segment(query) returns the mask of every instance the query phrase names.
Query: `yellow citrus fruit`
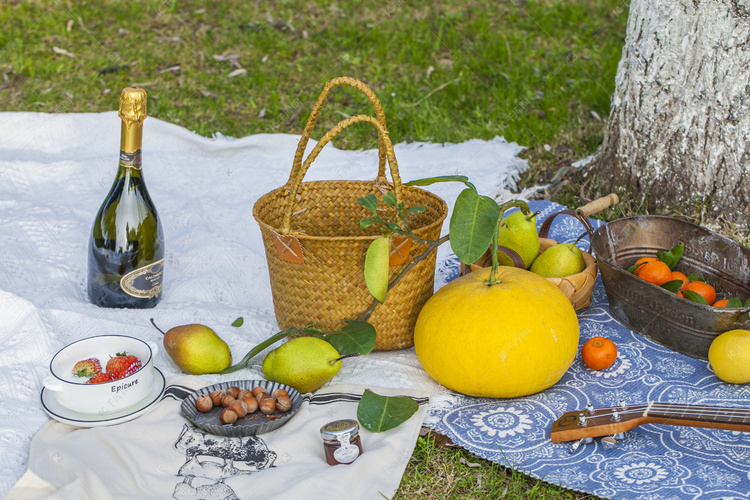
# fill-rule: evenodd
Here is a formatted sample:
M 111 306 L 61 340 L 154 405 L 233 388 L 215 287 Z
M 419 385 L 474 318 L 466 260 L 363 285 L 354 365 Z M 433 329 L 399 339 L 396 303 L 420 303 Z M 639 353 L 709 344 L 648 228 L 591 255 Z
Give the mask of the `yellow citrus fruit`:
M 560 290 L 546 279 L 528 271 L 512 267 L 499 267 L 496 276 L 500 282 L 490 286 L 485 283 L 492 269 L 485 268 L 468 274 L 444 286 L 429 299 L 420 313 L 415 328 L 414 341 L 416 354 L 422 366 L 436 381 L 453 390 L 467 395 L 481 397 L 512 398 L 530 395 L 551 387 L 562 378 L 576 356 L 579 337 L 578 319 L 570 302 Z
M 750 382 L 750 331 L 741 329 L 724 332 L 711 342 L 708 354 L 709 362 L 717 377 L 726 382 L 736 384 L 744 384 Z

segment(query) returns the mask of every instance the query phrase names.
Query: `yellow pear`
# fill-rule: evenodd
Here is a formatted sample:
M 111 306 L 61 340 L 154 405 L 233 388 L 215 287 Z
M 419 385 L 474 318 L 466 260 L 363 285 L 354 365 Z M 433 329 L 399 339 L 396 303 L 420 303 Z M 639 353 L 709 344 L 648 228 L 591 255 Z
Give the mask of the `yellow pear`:
M 305 336 L 292 339 L 269 353 L 264 360 L 262 366 L 264 375 L 267 380 L 277 382 L 291 386 L 301 394 L 313 392 L 332 379 L 340 371 L 342 364 L 340 354 L 330 343 L 318 338 Z
M 163 343 L 165 350 L 175 363 L 184 373 L 197 375 L 201 374 L 218 373 L 231 365 L 232 359 L 231 352 L 227 344 L 210 328 L 201 324 L 191 324 L 179 326 L 169 329 L 166 333 L 157 328 L 152 318 L 152 323 L 158 330 L 164 334 Z
M 502 220 L 499 228 L 497 241 L 498 245 L 504 246 L 516 251 L 523 260 L 525 269 L 528 269 L 538 254 L 540 246 L 540 242 L 536 225 L 536 221 L 534 215 L 526 216 L 520 210 L 510 214 Z M 510 257 L 498 250 L 498 261 L 500 265 L 507 266 L 512 266 L 514 265 Z

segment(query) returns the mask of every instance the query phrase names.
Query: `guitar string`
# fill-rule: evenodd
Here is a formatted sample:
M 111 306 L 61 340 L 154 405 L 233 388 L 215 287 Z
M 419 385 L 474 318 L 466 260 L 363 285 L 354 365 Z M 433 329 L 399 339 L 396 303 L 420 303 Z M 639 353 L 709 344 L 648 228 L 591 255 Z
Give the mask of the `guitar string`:
M 649 410 L 649 416 L 656 416 L 652 413 L 671 412 L 676 414 L 668 417 L 677 418 L 680 416 L 713 417 L 713 418 L 725 416 L 731 419 L 742 417 L 743 421 L 750 418 L 750 410 L 744 408 L 722 407 L 693 405 L 689 406 L 680 406 L 680 404 L 662 403 L 654 403 Z M 634 405 L 621 410 L 617 408 L 607 408 L 603 410 L 597 410 L 594 414 L 589 414 L 582 412 L 587 419 L 602 417 L 610 417 L 614 415 L 613 410 L 618 410 L 618 415 L 623 416 L 630 416 L 642 414 L 649 407 L 644 405 Z M 741 412 L 740 415 L 734 415 L 737 411 Z

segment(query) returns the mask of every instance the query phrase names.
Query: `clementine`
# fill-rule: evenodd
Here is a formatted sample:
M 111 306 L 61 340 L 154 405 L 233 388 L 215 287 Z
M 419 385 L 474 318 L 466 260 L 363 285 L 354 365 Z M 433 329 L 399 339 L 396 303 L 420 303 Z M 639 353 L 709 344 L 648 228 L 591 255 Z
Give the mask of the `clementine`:
M 728 299 L 721 299 L 723 300 L 718 300 L 712 305 L 715 307 L 726 307 L 728 302 Z
M 659 286 L 671 280 L 672 272 L 667 264 L 658 260 L 648 262 L 639 268 L 641 270 L 637 274 L 637 276 L 655 285 Z
M 678 271 L 673 271 L 670 278 L 670 281 L 678 280 L 682 280 L 683 284 L 681 288 L 688 284 L 689 280 L 687 276 L 683 273 Z
M 711 306 L 716 300 L 716 292 L 713 286 L 701 281 L 692 281 L 683 287 L 684 290 L 688 290 L 697 293 L 703 297 L 707 302 Z
M 632 272 L 637 276 L 639 276 L 639 272 L 643 269 L 644 266 L 640 264 L 645 264 L 645 263 L 657 261 L 658 259 L 654 257 L 643 257 L 639 259 L 634 263 L 635 266 L 639 266 Z
M 602 370 L 611 366 L 615 361 L 617 357 L 617 347 L 612 341 L 604 337 L 596 336 L 585 342 L 582 348 L 581 355 L 584 363 L 590 368 L 596 370 Z

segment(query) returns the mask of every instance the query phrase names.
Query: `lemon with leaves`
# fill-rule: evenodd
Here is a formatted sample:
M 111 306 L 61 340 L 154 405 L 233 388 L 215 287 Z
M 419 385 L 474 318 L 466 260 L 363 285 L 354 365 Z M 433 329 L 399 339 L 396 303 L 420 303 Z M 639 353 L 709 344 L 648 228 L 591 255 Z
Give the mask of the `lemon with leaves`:
M 557 287 L 541 276 L 518 268 L 500 266 L 496 272 L 497 283 L 488 286 L 487 281 L 492 269 L 486 268 L 472 272 L 444 286 L 430 298 L 420 312 L 415 329 L 414 340 L 416 355 L 423 368 L 438 382 L 450 389 L 470 396 L 502 398 L 522 397 L 545 390 L 559 381 L 571 365 L 576 355 L 579 339 L 579 328 L 577 316 L 569 300 Z

